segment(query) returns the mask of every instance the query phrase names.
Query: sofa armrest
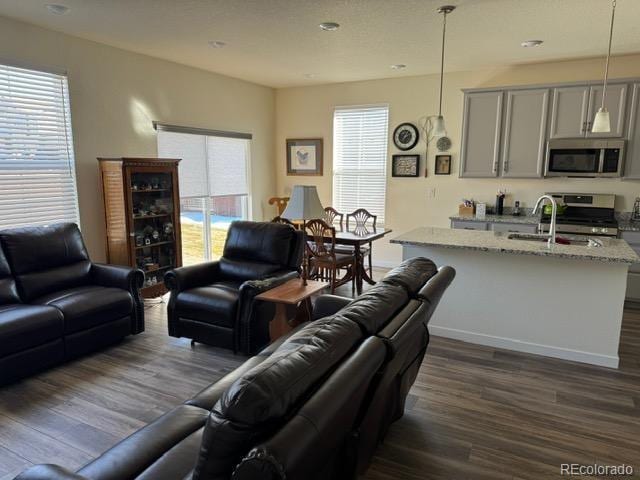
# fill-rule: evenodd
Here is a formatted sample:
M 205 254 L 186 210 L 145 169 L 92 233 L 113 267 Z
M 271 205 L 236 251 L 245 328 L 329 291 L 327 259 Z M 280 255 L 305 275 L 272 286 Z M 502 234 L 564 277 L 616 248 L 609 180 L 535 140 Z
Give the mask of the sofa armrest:
M 37 465 L 30 467 L 15 478 L 14 480 L 90 480 L 85 477 L 70 471 L 60 466 L 48 464 L 44 464 L 40 465 Z
M 165 286 L 173 293 L 179 293 L 189 289 L 211 284 L 219 279 L 220 266 L 218 261 L 212 261 L 189 266 L 176 268 L 165 273 L 164 278 Z
M 132 290 L 141 288 L 144 282 L 144 273 L 140 269 L 124 266 L 103 264 L 93 263 L 91 269 L 91 275 L 92 281 L 101 286 L 119 288 L 131 291 Z
M 144 274 L 142 270 L 124 266 L 101 264 L 93 263 L 90 272 L 91 280 L 97 284 L 106 287 L 120 288 L 129 292 L 133 300 L 133 310 L 131 320 L 131 334 L 137 334 L 145 331 L 144 314 L 144 306 L 143 301 L 140 295 L 140 289 L 143 285 L 144 281 Z
M 336 313 L 350 303 L 354 299 L 328 294 L 318 296 L 314 304 L 312 315 L 312 320 L 317 320 Z
M 276 272 L 272 275 L 263 279 L 245 281 L 240 287 L 239 298 L 239 306 L 237 320 L 236 350 L 246 354 L 253 354 L 259 349 L 265 346 L 266 343 L 256 338 L 256 333 L 260 329 L 253 325 L 256 321 L 263 320 L 255 318 L 265 316 L 260 314 L 255 304 L 255 297 L 259 294 L 283 284 L 288 281 L 300 277 L 297 271 L 285 270 Z M 265 309 L 272 313 L 272 309 Z M 269 317 L 266 321 L 268 326 Z

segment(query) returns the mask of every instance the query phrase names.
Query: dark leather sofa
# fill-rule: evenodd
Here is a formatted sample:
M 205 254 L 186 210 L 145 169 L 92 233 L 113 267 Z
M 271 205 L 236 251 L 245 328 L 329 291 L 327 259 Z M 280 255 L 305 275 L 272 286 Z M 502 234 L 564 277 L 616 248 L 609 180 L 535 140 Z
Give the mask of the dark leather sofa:
M 316 302 L 316 320 L 301 325 L 288 336 L 278 340 L 225 377 L 123 441 L 83 468 L 76 474 L 54 465 L 41 465 L 29 468 L 17 480 L 182 480 L 254 479 L 267 480 L 348 479 L 365 470 L 377 446 L 382 440 L 390 424 L 402 415 L 407 392 L 415 379 L 428 343 L 427 323 L 437 304 L 456 272 L 448 266 L 438 270 L 428 259 L 416 258 L 407 261 L 392 271 L 378 284 L 354 301 L 329 295 L 321 297 Z
M 131 268 L 96 264 L 90 261 L 79 228 L 74 224 L 67 223 L 43 227 L 29 227 L 0 231 L 0 384 L 10 382 L 71 358 L 79 356 L 112 343 L 127 335 L 142 332 L 144 328 L 144 313 L 138 290 L 143 281 L 143 272 Z
M 174 269 L 166 273 L 164 278 L 166 286 L 171 292 L 168 308 L 168 328 L 170 336 L 190 338 L 195 341 L 229 349 L 245 354 L 254 354 L 269 343 L 269 322 L 273 317 L 275 307 L 272 303 L 253 301 L 256 295 L 298 276 L 302 260 L 303 244 L 302 232 L 297 231 L 289 225 L 267 222 L 236 221 L 230 225 L 221 260 Z

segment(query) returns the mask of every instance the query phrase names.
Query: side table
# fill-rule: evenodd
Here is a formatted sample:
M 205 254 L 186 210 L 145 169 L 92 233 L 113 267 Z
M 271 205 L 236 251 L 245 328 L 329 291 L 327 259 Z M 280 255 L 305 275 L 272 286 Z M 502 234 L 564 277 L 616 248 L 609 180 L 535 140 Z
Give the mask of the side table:
M 290 280 L 285 283 L 256 296 L 254 299 L 275 303 L 276 311 L 269 327 L 270 333 L 270 338 L 272 342 L 281 336 L 289 332 L 301 322 L 299 317 L 304 316 L 309 320 L 311 319 L 311 306 L 310 297 L 315 294 L 320 292 L 325 289 L 329 288 L 330 284 L 326 282 L 308 280 L 307 285 L 304 286 L 300 278 Z M 297 314 L 291 321 L 287 317 L 287 306 L 294 305 L 298 308 Z

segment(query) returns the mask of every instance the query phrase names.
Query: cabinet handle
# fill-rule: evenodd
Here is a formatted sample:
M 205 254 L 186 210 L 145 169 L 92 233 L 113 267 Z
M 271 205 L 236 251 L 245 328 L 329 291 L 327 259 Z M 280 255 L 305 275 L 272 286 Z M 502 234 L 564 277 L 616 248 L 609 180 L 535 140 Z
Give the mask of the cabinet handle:
M 586 121 L 584 122 L 582 122 L 581 132 L 579 133 L 585 133 L 586 127 Z
M 503 169 L 503 173 L 507 173 L 509 169 L 509 162 L 507 159 L 504 163 Z
M 586 126 L 587 131 L 590 131 L 592 127 L 592 122 L 590 121 L 587 122 L 587 128 Z
M 493 164 L 493 173 L 497 173 L 498 169 L 498 161 L 496 160 Z

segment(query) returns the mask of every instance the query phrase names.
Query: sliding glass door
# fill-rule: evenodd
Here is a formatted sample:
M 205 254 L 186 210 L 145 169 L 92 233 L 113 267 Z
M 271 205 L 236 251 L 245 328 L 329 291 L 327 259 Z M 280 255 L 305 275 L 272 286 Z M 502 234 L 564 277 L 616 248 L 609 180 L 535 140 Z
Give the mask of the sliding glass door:
M 183 265 L 188 265 L 210 260 L 215 260 L 221 256 L 229 225 L 233 220 L 250 219 L 249 179 L 250 139 L 159 130 L 158 135 L 158 153 L 160 157 L 182 158 L 179 168 Z

